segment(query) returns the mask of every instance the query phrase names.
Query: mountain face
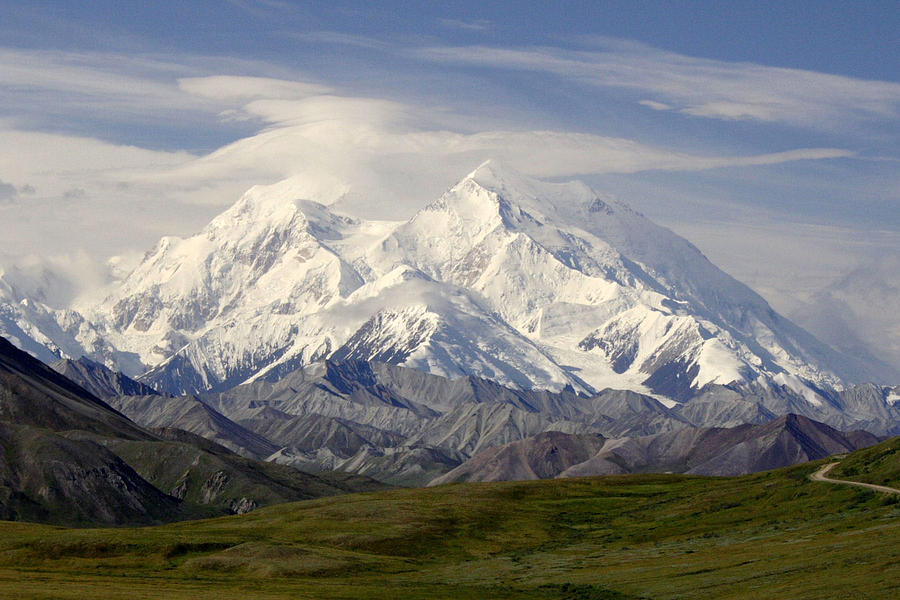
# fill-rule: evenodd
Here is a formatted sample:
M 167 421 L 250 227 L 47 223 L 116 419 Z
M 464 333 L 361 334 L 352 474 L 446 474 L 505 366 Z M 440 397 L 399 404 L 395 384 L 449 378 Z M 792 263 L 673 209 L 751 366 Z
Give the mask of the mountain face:
M 83 353 L 162 392 L 174 394 L 220 391 L 260 379 L 272 380 L 322 359 L 391 363 L 451 378 L 472 375 L 513 388 L 591 393 L 606 388 L 628 389 L 682 402 L 708 384 L 790 385 L 813 404 L 820 401 L 818 390 L 872 376 L 853 359 L 840 356 L 773 311 L 762 298 L 714 266 L 688 242 L 618 202 L 579 183 L 553 184 L 531 180 L 489 161 L 404 223 L 368 222 L 333 213 L 328 207 L 303 199 L 294 180 L 252 189 L 193 238 L 163 238 L 128 278 L 112 288 L 104 301 L 70 311 L 68 328 L 60 328 L 61 315 L 8 302 L 7 329 L 18 327 L 20 345 L 45 345 L 62 356 Z
M 596 473 L 641 470 L 719 469 L 718 475 L 738 467 L 753 471 L 786 464 L 786 455 L 796 462 L 843 450 L 847 438 L 853 443 L 875 439 L 869 434 L 839 434 L 822 424 L 824 436 L 807 426 L 814 420 L 798 416 L 776 421 L 775 413 L 797 409 L 847 430 L 863 425 L 870 429 L 885 428 L 900 421 L 896 406 L 897 391 L 870 384 L 824 394 L 822 405 L 815 405 L 786 386 L 706 387 L 695 397 L 670 409 L 654 398 L 629 391 L 609 389 L 590 397 L 569 391 L 519 390 L 471 376 L 450 379 L 384 363 L 323 361 L 295 370 L 275 382 L 260 380 L 220 393 L 178 397 L 155 395 L 118 396 L 107 399 L 111 406 L 170 442 L 112 439 L 102 442 L 152 483 L 189 500 L 204 499 L 226 510 L 247 510 L 258 504 L 283 498 L 284 472 L 269 472 L 252 459 L 262 459 L 328 478 L 333 488 L 334 471 L 373 477 L 393 485 L 423 485 L 455 470 L 450 478 L 549 477 L 573 467 L 599 469 Z M 99 367 L 100 381 L 120 381 L 120 377 Z M 261 477 L 275 478 L 265 490 L 252 482 Z M 255 490 L 252 496 L 235 496 L 243 489 Z M 16 350 L 26 363 L 40 364 Z M 593 459 L 601 448 L 610 453 Z M 61 426 L 71 430 L 71 420 Z
M 47 429 L 0 422 L 0 519 L 38 521 L 74 525 L 97 524 L 109 525 L 126 523 L 137 524 L 156 523 L 188 515 L 181 512 L 178 501 L 158 489 L 145 480 L 129 465 L 113 452 L 94 441 L 73 439 Z
M 98 362 L 116 367 L 119 371 L 141 372 L 145 369 L 136 356 L 117 351 L 82 314 L 69 308 L 55 308 L 46 303 L 50 294 L 44 288 L 62 285 L 46 272 L 35 281 L 29 280 L 22 272 L 0 270 L 0 336 L 48 365 L 60 358 L 76 359 L 84 355 L 92 356 Z
M 605 440 L 602 436 L 565 434 L 560 432 L 546 432 L 530 438 L 505 445 L 487 449 L 477 454 L 457 468 L 433 480 L 429 485 L 436 485 L 453 482 L 479 481 L 531 480 L 553 478 L 571 466 L 580 464 L 588 460 L 603 448 Z
M 98 525 L 145 524 L 249 511 L 265 504 L 386 487 L 367 478 L 341 473 L 302 474 L 294 469 L 239 456 L 217 444 L 181 430 L 145 430 L 72 381 L 0 338 L 0 518 L 7 520 L 29 520 L 72 525 Z M 266 455 L 278 448 L 256 435 L 239 427 L 202 404 L 203 410 L 184 402 L 173 414 L 184 424 L 209 424 L 201 433 L 244 440 L 246 448 Z M 158 395 L 125 397 L 135 402 L 173 402 L 170 398 Z M 207 415 L 205 422 L 195 415 Z
M 695 428 L 611 442 L 587 462 L 572 466 L 560 473 L 561 478 L 596 474 L 656 471 L 669 471 L 705 475 L 738 475 L 768 470 L 819 459 L 830 455 L 848 452 L 876 444 L 880 439 L 864 431 L 841 432 L 826 425 L 802 416 L 789 414 L 760 425 L 745 424 L 730 428 Z
M 471 376 L 453 380 L 383 363 L 326 361 L 298 369 L 275 382 L 260 380 L 220 393 L 201 394 L 200 400 L 235 423 L 283 447 L 267 459 L 309 472 L 335 470 L 364 474 L 395 485 L 422 485 L 461 464 L 475 452 L 550 431 L 579 434 L 640 435 L 690 426 L 688 422 L 653 398 L 630 392 L 608 390 L 591 398 L 566 391 L 517 390 Z M 192 397 L 162 399 L 121 399 L 124 411 L 130 415 L 127 405 L 144 404 L 155 409 L 156 424 L 176 425 L 181 412 L 174 407 L 197 404 Z M 216 436 L 233 434 L 237 426 L 200 434 L 226 443 Z
M 149 396 L 120 396 L 109 400 L 112 406 L 140 425 L 147 428 L 174 428 L 201 436 L 246 457 L 264 459 L 281 447 L 231 421 L 207 405 L 192 397 L 173 398 L 151 395 Z
M 159 395 L 155 390 L 120 373 L 114 371 L 83 356 L 77 360 L 67 359 L 60 359 L 51 363 L 50 367 L 68 379 L 76 383 L 96 397 L 106 400 L 124 396 Z
M 179 514 L 177 501 L 146 482 L 126 463 L 99 443 L 98 438 L 112 438 L 131 441 L 150 441 L 156 439 L 152 434 L 141 429 L 108 405 L 0 337 L 0 518 L 48 521 L 72 524 L 97 523 L 153 523 Z
M 222 447 L 179 429 L 152 429 L 163 441 L 149 442 L 114 440 L 105 442 L 109 448 L 130 465 L 145 479 L 174 498 L 188 505 L 216 507 L 225 514 L 243 514 L 262 506 L 351 492 L 384 490 L 386 486 L 370 479 L 344 473 L 305 473 L 283 465 L 244 458 Z
M 131 397 L 112 400 L 116 407 L 143 424 L 189 429 L 249 457 L 262 456 L 258 448 L 278 448 L 266 459 L 312 473 L 333 470 L 362 474 L 396 485 L 423 485 L 487 451 L 536 436 L 559 433 L 593 439 L 601 436 L 619 443 L 686 430 L 699 431 L 718 425 L 717 431 L 729 431 L 744 424 L 762 425 L 776 419 L 776 414 L 799 410 L 809 419 L 825 420 L 844 431 L 864 427 L 884 431 L 900 422 L 892 390 L 868 384 L 828 395 L 819 407 L 786 386 L 734 388 L 710 385 L 689 401 L 670 408 L 651 397 L 628 391 L 609 389 L 590 397 L 566 391 L 518 390 L 470 376 L 453 380 L 383 363 L 326 361 L 300 368 L 275 382 L 260 380 L 217 394 L 209 393 L 194 397 Z M 731 448 L 725 443 L 712 445 L 705 452 L 707 462 Z M 673 470 L 671 463 L 655 459 L 646 463 L 649 470 Z M 681 433 L 679 439 L 694 440 L 695 433 Z
M 0 337 L 0 421 L 25 426 L 56 431 L 83 431 L 98 435 L 128 439 L 153 439 L 152 435 L 142 429 L 104 402 L 42 363 L 16 348 L 4 339 Z
M 859 431 L 842 433 L 821 423 L 796 415 L 787 415 L 761 425 L 742 425 L 731 428 L 688 428 L 642 437 L 605 440 L 601 438 L 558 433 L 548 433 L 482 451 L 455 469 L 433 480 L 430 485 L 455 482 L 536 479 L 663 471 L 708 475 L 738 475 L 777 468 L 817 459 L 874 445 L 879 441 L 874 435 Z

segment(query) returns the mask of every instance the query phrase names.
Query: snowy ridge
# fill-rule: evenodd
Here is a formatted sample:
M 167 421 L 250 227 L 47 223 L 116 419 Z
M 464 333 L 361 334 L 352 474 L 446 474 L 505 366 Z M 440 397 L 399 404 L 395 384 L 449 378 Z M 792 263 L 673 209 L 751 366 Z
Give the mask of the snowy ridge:
M 27 297 L 9 281 L 17 279 L 0 270 L 0 336 L 48 365 L 60 358 L 76 358 L 89 354 L 102 362 L 139 372 L 144 367 L 134 357 L 119 351 L 100 335 L 94 326 L 75 310 L 52 308 L 43 302 Z
M 684 400 L 707 384 L 766 382 L 788 386 L 814 404 L 819 398 L 809 385 L 834 386 L 863 378 L 828 348 L 774 312 L 762 298 L 711 264 L 693 245 L 616 200 L 596 193 L 582 183 L 551 184 L 530 179 L 488 161 L 404 223 L 371 222 L 340 215 L 311 199 L 322 195 L 296 178 L 269 186 L 255 186 L 199 233 L 187 239 L 163 238 L 138 267 L 100 303 L 81 307 L 67 319 L 82 322 L 65 330 L 35 324 L 64 317 L 3 306 L 0 323 L 32 326 L 23 336 L 65 355 L 85 354 L 161 390 L 178 393 L 218 390 L 262 378 L 274 379 L 300 366 L 327 358 L 381 361 L 448 377 L 474 375 L 516 388 L 572 389 L 585 393 L 609 387 L 652 393 L 661 399 Z

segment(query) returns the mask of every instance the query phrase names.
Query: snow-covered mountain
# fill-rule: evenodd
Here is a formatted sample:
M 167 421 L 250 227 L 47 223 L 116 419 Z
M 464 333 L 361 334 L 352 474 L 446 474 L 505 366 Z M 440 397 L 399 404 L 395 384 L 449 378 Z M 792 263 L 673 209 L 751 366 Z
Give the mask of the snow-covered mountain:
M 684 400 L 706 384 L 750 383 L 794 386 L 818 402 L 814 388 L 870 379 L 870 374 L 774 312 L 761 297 L 714 266 L 690 243 L 619 202 L 578 183 L 554 184 L 532 180 L 488 161 L 406 222 L 371 222 L 340 215 L 309 199 L 303 181 L 290 179 L 274 185 L 255 187 L 193 238 L 163 238 L 134 271 L 99 303 L 77 306 L 67 318 L 74 324 L 60 329 L 61 312 L 24 309 L 20 298 L 4 304 L 6 329 L 18 326 L 20 346 L 33 342 L 74 358 L 79 351 L 161 390 L 174 393 L 220 390 L 261 378 L 273 378 L 323 358 L 382 361 L 448 377 L 475 375 L 517 388 L 571 389 L 588 392 L 608 387 L 640 391 L 675 400 Z
M 7 272 L 0 268 L 0 336 L 47 364 L 62 358 L 77 359 L 86 354 L 104 363 L 123 370 L 140 371 L 142 364 L 134 357 L 118 351 L 99 335 L 95 327 L 76 310 L 50 307 L 45 301 L 44 285 L 55 285 L 52 275 L 46 274 L 38 281 L 22 280 L 22 272 Z

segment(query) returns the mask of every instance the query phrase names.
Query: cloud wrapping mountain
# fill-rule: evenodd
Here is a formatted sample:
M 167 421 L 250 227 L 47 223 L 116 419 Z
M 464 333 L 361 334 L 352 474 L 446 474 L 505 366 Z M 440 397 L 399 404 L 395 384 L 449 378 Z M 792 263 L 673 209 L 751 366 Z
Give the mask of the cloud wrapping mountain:
M 618 202 L 579 183 L 551 184 L 531 179 L 488 161 L 406 222 L 365 221 L 344 216 L 307 198 L 311 187 L 300 177 L 269 186 L 256 186 L 193 238 L 163 238 L 124 281 L 114 286 L 103 301 L 66 312 L 24 303 L 6 303 L 5 330 L 20 342 L 74 357 L 80 351 L 161 391 L 180 393 L 223 390 L 259 378 L 274 378 L 321 359 L 381 361 L 449 377 L 474 375 L 514 387 L 590 392 L 609 387 L 653 393 L 670 400 L 686 400 L 706 384 L 755 383 L 789 386 L 813 404 L 823 401 L 814 388 L 877 378 L 862 365 L 840 355 L 773 311 L 762 298 L 711 264 L 693 245 Z

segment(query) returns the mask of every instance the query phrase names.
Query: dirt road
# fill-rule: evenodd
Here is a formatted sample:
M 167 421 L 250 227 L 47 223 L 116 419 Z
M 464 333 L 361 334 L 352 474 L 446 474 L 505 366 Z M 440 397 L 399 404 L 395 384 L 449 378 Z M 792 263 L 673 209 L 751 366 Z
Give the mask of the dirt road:
M 817 481 L 861 487 L 885 493 L 896 494 L 900 495 L 900 489 L 884 486 L 860 482 L 844 480 L 833 479 L 826 477 L 827 473 L 839 463 L 835 462 L 823 466 L 809 477 L 815 481 Z

